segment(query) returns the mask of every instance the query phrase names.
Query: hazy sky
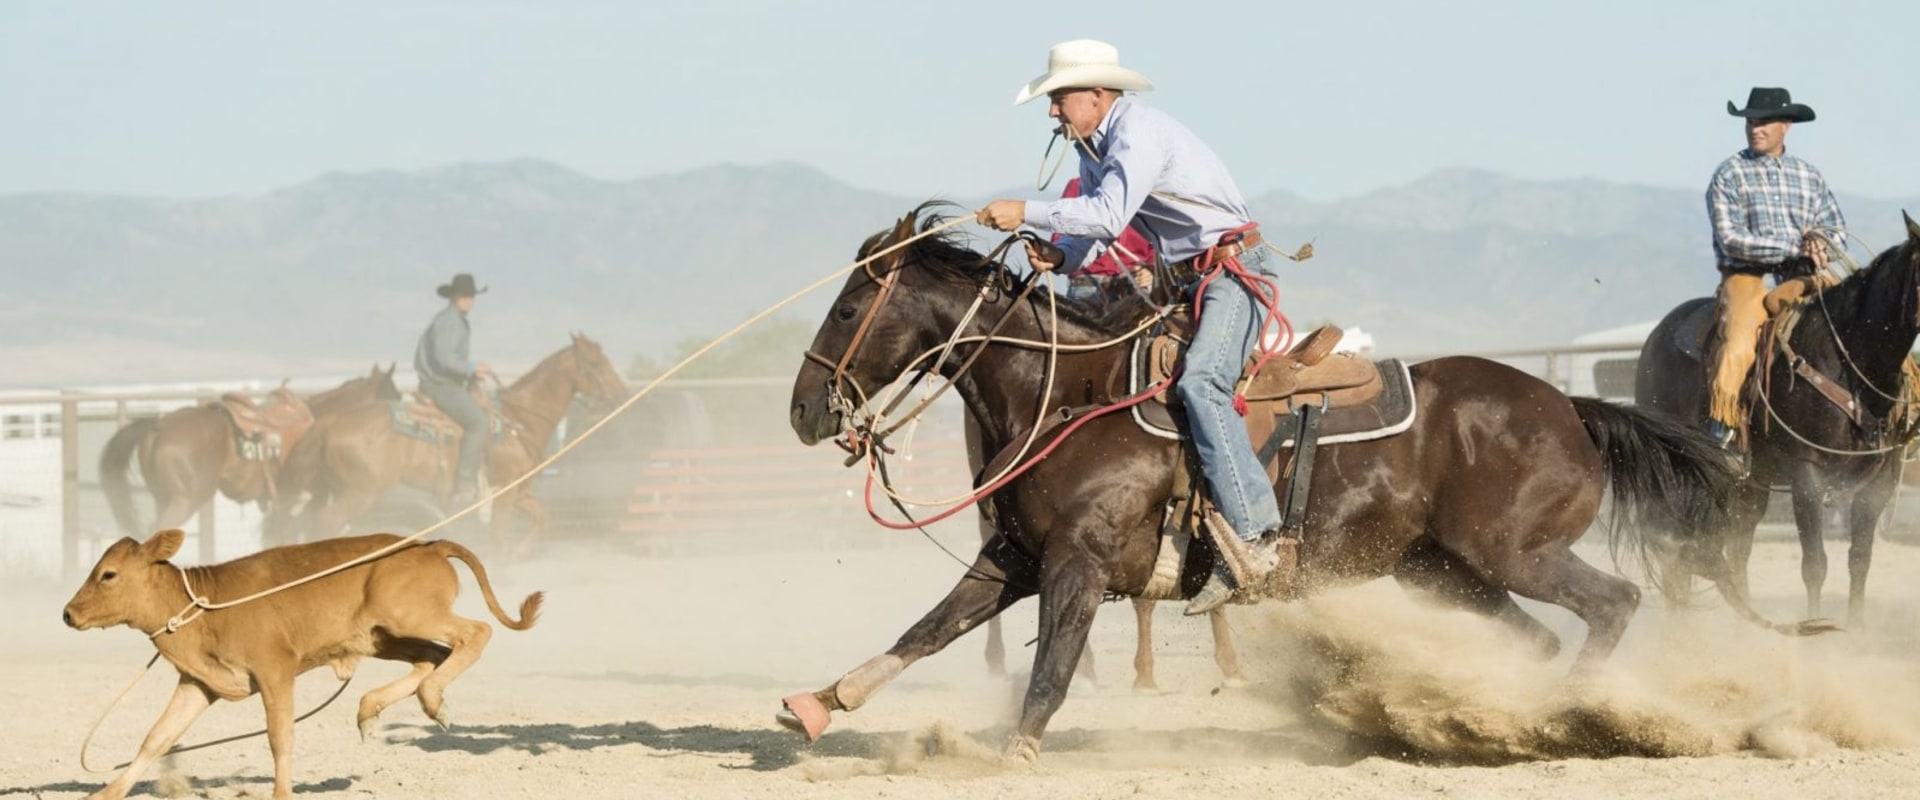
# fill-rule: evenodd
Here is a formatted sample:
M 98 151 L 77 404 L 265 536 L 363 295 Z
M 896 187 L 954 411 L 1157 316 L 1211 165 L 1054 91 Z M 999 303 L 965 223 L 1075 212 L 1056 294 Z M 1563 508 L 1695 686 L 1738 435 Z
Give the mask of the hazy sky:
M 46 2 L 0 4 L 0 192 L 74 190 L 176 195 L 254 194 L 333 170 L 409 169 L 460 161 L 539 157 L 603 178 L 631 178 L 722 162 L 802 161 L 855 184 L 911 196 L 977 194 L 1031 180 L 1050 127 L 1039 104 L 1011 106 L 1017 87 L 1044 70 L 1047 46 L 1070 37 L 1105 38 L 1159 87 L 1147 100 L 1177 115 L 1222 153 L 1249 195 L 1282 188 L 1320 200 L 1410 181 L 1441 166 L 1478 166 L 1530 178 L 1584 177 L 1682 187 L 1702 187 L 1715 162 L 1742 145 L 1739 123 L 1723 111 L 1753 85 L 1784 85 L 1821 115 L 1789 136 L 1789 149 L 1814 161 L 1843 192 L 1893 197 L 1920 196 L 1920 163 L 1910 148 L 1920 133 L 1920 2 L 1608 2 L 1064 2 L 527 2 Z

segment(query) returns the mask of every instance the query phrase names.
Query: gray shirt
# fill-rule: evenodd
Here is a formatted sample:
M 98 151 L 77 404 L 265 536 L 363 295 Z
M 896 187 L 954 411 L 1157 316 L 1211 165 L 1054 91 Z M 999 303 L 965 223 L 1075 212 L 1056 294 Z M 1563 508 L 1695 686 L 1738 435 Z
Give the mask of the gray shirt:
M 437 314 L 419 339 L 414 360 L 415 371 L 422 382 L 431 381 L 462 386 L 474 373 L 474 365 L 470 358 L 470 328 L 465 314 L 451 303 Z

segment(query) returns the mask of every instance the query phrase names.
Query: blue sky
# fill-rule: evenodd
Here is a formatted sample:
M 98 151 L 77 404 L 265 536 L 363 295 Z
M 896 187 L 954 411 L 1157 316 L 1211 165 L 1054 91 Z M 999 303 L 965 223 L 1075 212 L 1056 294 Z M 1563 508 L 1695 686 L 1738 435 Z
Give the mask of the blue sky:
M 1248 194 L 1284 189 L 1322 200 L 1408 182 L 1440 167 L 1480 167 L 1528 178 L 1587 178 L 1678 187 L 1702 187 L 1715 162 L 1741 146 L 1739 123 L 1723 109 L 1754 85 L 1784 85 L 1822 117 L 1790 134 L 1789 149 L 1814 161 L 1844 194 L 1920 197 L 1920 164 L 1910 144 L 1920 134 L 1919 3 L 1651 2 L 1064 2 L 538 2 L 78 2 L 7 2 L 0 10 L 0 193 L 64 190 L 193 196 L 258 193 L 333 170 L 410 169 L 461 161 L 543 157 L 601 178 L 632 178 L 719 163 L 803 162 L 856 185 L 912 196 L 978 194 L 1031 180 L 1049 129 L 1042 107 L 1010 105 L 1017 87 L 1044 69 L 1047 46 L 1070 37 L 1105 38 L 1159 87 L 1147 100 L 1175 114 L 1219 150 Z

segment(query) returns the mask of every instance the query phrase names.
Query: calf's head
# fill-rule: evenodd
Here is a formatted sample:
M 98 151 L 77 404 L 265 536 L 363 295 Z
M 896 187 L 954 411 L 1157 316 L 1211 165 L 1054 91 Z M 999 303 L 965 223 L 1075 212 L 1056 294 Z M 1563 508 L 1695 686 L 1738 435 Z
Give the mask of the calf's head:
M 184 540 L 183 532 L 176 529 L 157 533 L 144 542 L 124 537 L 107 549 L 63 611 L 63 622 L 76 629 L 103 628 L 135 623 L 143 619 L 164 619 L 180 609 L 166 607 L 168 599 L 183 595 L 179 573 L 167 560 L 178 552 Z

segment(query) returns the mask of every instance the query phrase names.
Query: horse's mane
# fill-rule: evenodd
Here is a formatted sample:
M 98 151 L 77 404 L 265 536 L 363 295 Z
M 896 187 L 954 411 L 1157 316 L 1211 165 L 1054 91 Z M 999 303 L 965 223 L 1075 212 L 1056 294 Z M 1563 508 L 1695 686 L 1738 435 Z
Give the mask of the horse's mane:
M 1003 287 L 1012 287 L 1018 278 L 1010 267 L 972 249 L 965 233 L 957 227 L 916 240 L 906 248 L 907 257 L 900 263 L 917 265 L 941 280 L 975 286 L 994 280 Z M 1137 294 L 1123 294 L 1117 301 L 1098 305 L 1081 301 L 1056 293 L 1056 301 L 1061 319 L 1095 336 L 1108 337 L 1120 335 L 1134 329 L 1143 318 L 1156 310 L 1149 301 Z M 923 203 L 910 211 L 906 219 L 911 229 L 924 233 L 949 222 L 954 216 L 949 211 L 966 212 L 954 203 L 936 200 Z M 892 243 L 894 230 L 890 229 L 871 236 L 860 248 L 859 257 L 863 259 Z M 1028 298 L 1041 315 L 1046 313 L 1046 299 L 1038 293 Z
M 1876 298 L 1884 298 L 1890 289 L 1882 285 L 1888 281 L 1899 280 L 1899 266 L 1906 259 L 1919 258 L 1914 241 L 1908 241 L 1880 253 L 1864 268 L 1846 277 L 1839 283 L 1823 292 L 1815 305 L 1824 305 L 1836 323 L 1862 319 L 1863 313 Z M 1904 296 L 1900 312 L 1910 319 L 1913 315 L 1911 305 L 1915 300 Z

